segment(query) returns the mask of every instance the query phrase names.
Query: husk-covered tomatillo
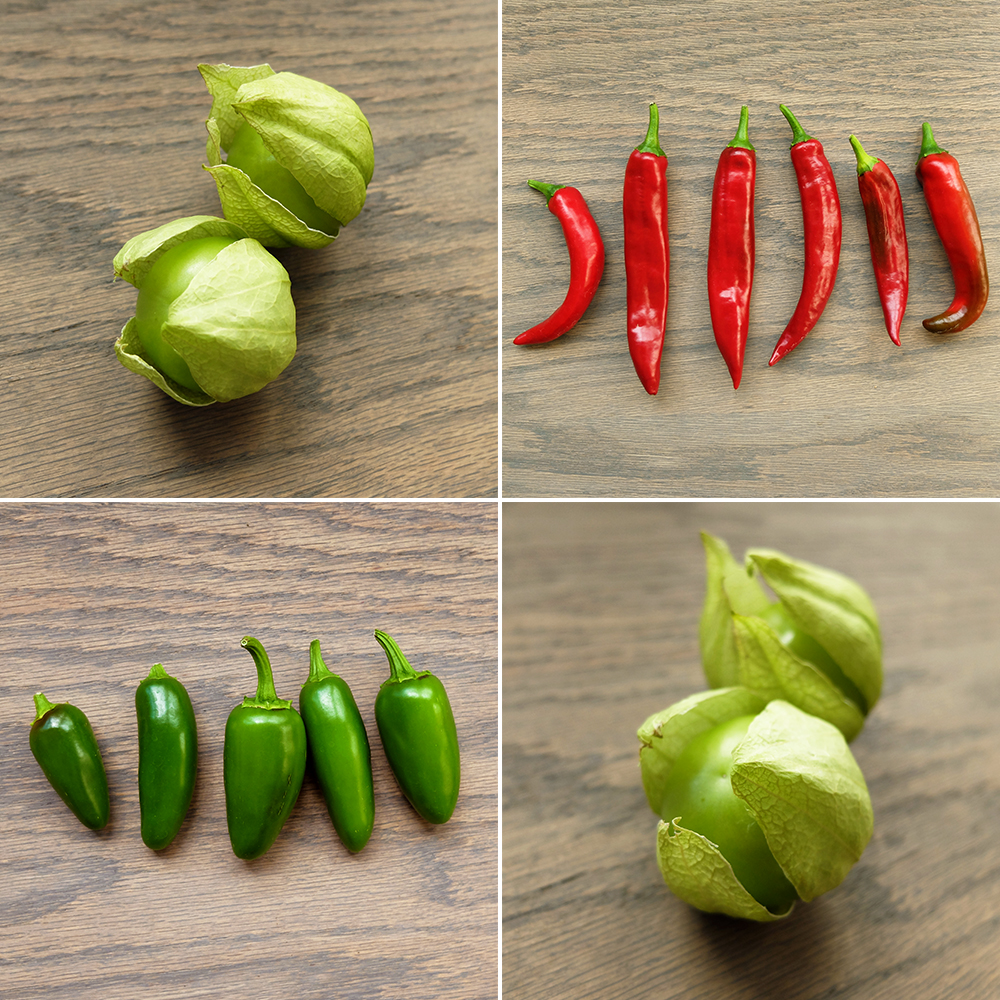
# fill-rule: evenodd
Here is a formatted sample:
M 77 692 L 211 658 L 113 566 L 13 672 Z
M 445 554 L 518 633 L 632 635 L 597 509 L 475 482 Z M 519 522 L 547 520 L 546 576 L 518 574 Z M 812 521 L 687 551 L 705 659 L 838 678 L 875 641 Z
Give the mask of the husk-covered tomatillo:
M 279 375 L 295 356 L 295 312 L 288 274 L 278 261 L 236 224 L 212 216 L 194 216 L 169 223 L 130 239 L 114 258 L 114 272 L 140 290 L 135 315 L 127 322 L 114 346 L 117 356 L 126 368 L 147 378 L 175 400 L 194 407 L 230 400 L 256 392 Z
M 782 699 L 837 726 L 848 740 L 854 739 L 881 693 L 882 679 L 881 637 L 875 608 L 864 589 L 843 574 L 767 549 L 749 549 L 743 566 L 736 562 L 724 541 L 702 532 L 707 568 L 706 593 L 700 627 L 700 643 L 704 672 L 711 687 L 739 685 L 753 689 L 767 699 Z M 764 591 L 760 579 L 774 592 L 776 602 Z
M 320 248 L 331 243 L 341 228 L 361 213 L 375 165 L 371 130 L 366 118 L 352 98 L 323 83 L 289 72 L 275 73 L 268 64 L 248 67 L 203 64 L 198 67 L 214 100 L 208 120 L 207 169 L 216 181 L 224 215 L 266 246 Z
M 769 701 L 744 687 L 727 687 L 695 694 L 649 717 L 639 730 L 641 776 L 649 805 L 660 818 L 657 828 L 657 859 L 663 878 L 678 897 L 702 910 L 758 921 L 773 921 L 789 914 L 796 900 L 808 901 L 838 886 L 862 854 L 873 832 L 873 814 L 865 781 L 839 729 L 781 700 Z

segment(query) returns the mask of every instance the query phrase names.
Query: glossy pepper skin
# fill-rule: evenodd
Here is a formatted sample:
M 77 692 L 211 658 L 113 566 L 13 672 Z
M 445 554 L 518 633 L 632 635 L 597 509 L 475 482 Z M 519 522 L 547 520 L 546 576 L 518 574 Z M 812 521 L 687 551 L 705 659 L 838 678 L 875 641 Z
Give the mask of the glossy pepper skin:
M 916 170 L 935 227 L 949 259 L 955 286 L 955 296 L 950 306 L 939 315 L 923 320 L 923 326 L 930 332 L 949 333 L 967 329 L 981 314 L 988 299 L 989 283 L 984 248 L 979 225 L 972 199 L 961 173 L 957 159 L 938 146 L 933 137 L 931 126 L 925 122 L 922 127 L 922 143 Z
M 819 141 L 806 134 L 790 110 L 781 104 L 780 109 L 793 130 L 791 157 L 799 188 L 803 215 L 805 259 L 802 290 L 795 310 L 774 349 L 769 365 L 773 365 L 797 346 L 816 325 L 832 293 L 839 264 L 842 236 L 842 221 L 839 197 L 832 170 Z
M 36 715 L 30 730 L 29 743 L 32 753 L 52 787 L 83 825 L 94 831 L 103 829 L 109 823 L 110 809 L 108 785 L 102 757 L 92 728 L 85 714 L 78 708 L 68 703 L 53 704 L 40 692 L 34 695 Z
M 576 188 L 564 185 L 555 185 L 529 180 L 527 184 L 546 195 L 548 209 L 560 220 L 570 257 L 570 284 L 563 303 L 544 321 L 517 336 L 512 343 L 519 345 L 539 344 L 556 339 L 574 327 L 583 316 L 594 296 L 602 276 L 605 262 L 605 250 L 599 230 L 581 193 Z
M 387 758 L 402 791 L 418 814 L 432 824 L 446 823 L 455 809 L 460 783 L 460 761 L 456 728 L 450 703 L 442 681 L 428 671 L 415 672 L 394 640 L 384 632 L 376 631 L 374 636 L 387 654 L 391 675 L 381 686 L 375 702 L 376 723 Z
M 195 786 L 198 749 L 196 720 L 189 695 L 181 682 L 167 673 L 161 664 L 155 664 L 147 677 L 136 687 L 135 702 L 138 732 L 138 784 L 142 841 L 151 850 L 163 850 L 174 840 L 188 812 Z
M 333 824 L 342 842 L 352 852 L 360 852 L 371 837 L 374 821 L 374 802 L 370 747 L 365 726 L 348 683 L 327 668 L 321 656 L 319 640 L 314 640 L 310 646 L 310 669 L 308 678 L 300 691 L 299 708 L 305 725 L 309 753 Z
M 231 711 L 226 724 L 224 744 L 224 780 L 228 831 L 234 853 L 245 861 L 260 857 L 272 846 L 296 802 L 305 773 L 307 744 L 304 723 L 290 701 L 277 698 L 270 664 L 264 648 L 257 639 L 247 635 L 241 641 L 241 646 L 249 651 L 257 668 L 258 684 L 255 698 L 247 697 Z
M 754 200 L 756 167 L 755 151 L 748 137 L 748 107 L 743 105 L 737 133 L 720 156 L 714 180 L 708 256 L 708 290 L 710 313 L 716 343 L 726 363 L 735 389 L 740 387 L 749 322 L 749 308 L 754 274 L 755 254 Z
M 909 262 L 903 207 L 899 187 L 891 171 L 883 160 L 867 155 L 857 137 L 851 134 L 849 140 L 856 155 L 859 190 L 865 214 L 873 267 L 887 331 L 894 344 L 900 345 L 899 333 L 908 298 Z
M 655 395 L 658 391 L 669 296 L 669 241 L 668 237 L 667 158 L 658 141 L 659 118 L 657 104 L 650 104 L 648 129 L 645 139 L 631 154 L 626 166 L 623 195 L 624 244 L 627 302 L 627 327 L 629 350 L 637 374 L 648 394 Z

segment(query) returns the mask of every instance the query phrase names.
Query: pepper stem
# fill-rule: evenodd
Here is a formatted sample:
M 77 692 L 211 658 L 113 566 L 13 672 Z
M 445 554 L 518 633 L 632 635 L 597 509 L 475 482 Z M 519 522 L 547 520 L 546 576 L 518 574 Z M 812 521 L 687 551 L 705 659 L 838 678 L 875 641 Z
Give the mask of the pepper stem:
M 636 147 L 636 151 L 642 153 L 651 153 L 662 158 L 666 156 L 658 141 L 659 115 L 656 103 L 649 105 L 649 123 L 646 135 L 642 143 Z
M 308 682 L 318 681 L 333 675 L 323 660 L 321 655 L 320 640 L 313 640 L 310 645 L 310 664 L 309 675 L 307 679 Z
M 791 144 L 793 146 L 805 141 L 809 141 L 813 138 L 805 132 L 798 121 L 790 110 L 784 104 L 779 104 L 779 108 L 791 127 L 793 132 L 793 140 Z
M 742 148 L 754 151 L 754 147 L 750 142 L 748 136 L 748 106 L 744 105 L 741 109 L 739 124 L 735 136 L 732 141 L 726 147 Z
M 257 672 L 258 682 L 255 698 L 245 697 L 243 703 L 243 707 L 257 707 L 270 709 L 291 708 L 292 702 L 277 698 L 274 684 L 272 670 L 266 651 L 260 642 L 255 637 L 247 636 L 241 640 L 241 646 L 249 651 L 254 660 Z
M 169 675 L 161 664 L 157 663 L 152 666 L 147 678 L 147 680 L 152 679 L 163 679 L 169 677 Z
M 555 185 L 543 182 L 539 182 L 534 180 L 528 180 L 528 185 L 544 194 L 548 203 L 557 190 L 567 185 Z
M 873 169 L 878 164 L 878 159 L 866 153 L 857 137 L 853 134 L 848 137 L 856 156 L 857 164 L 857 172 L 859 176 Z
M 42 692 L 37 692 L 33 697 L 36 710 L 36 716 L 34 721 L 38 720 L 47 712 L 55 707 Z
M 401 682 L 414 679 L 419 675 L 411 666 L 393 638 L 382 631 L 376 630 L 374 636 L 386 653 L 390 669 L 390 677 L 388 682 Z
M 929 155 L 936 154 L 945 154 L 948 152 L 941 148 L 935 141 L 930 124 L 927 121 L 922 124 L 922 142 L 918 158 L 918 161 Z

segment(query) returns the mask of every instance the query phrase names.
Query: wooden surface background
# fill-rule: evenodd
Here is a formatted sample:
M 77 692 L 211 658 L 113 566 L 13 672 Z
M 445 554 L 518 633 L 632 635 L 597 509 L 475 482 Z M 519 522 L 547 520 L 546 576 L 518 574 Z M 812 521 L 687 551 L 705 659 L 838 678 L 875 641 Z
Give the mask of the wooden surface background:
M 1000 994 L 1000 745 L 999 617 L 1000 506 L 993 504 L 667 504 L 505 505 L 503 555 L 503 971 L 505 1000 L 708 1000 L 899 1000 L 991 1000 Z M 869 782 L 876 828 L 866 852 L 841 886 L 775 924 L 763 926 L 702 914 L 676 899 L 664 885 L 655 860 L 655 820 L 641 788 L 635 730 L 648 715 L 704 687 L 696 638 L 705 582 L 700 528 L 725 537 L 738 559 L 751 545 L 771 546 L 847 573 L 868 589 L 878 611 L 884 638 L 885 692 L 851 747 Z
M 950 271 L 914 174 L 922 121 L 929 120 L 941 145 L 957 156 L 976 204 L 991 269 L 1000 270 L 1000 181 L 996 167 L 1000 97 L 1000 7 L 986 0 L 964 3 L 777 0 L 766 5 L 745 0 L 609 3 L 604 0 L 505 0 L 503 26 L 503 487 L 505 496 L 1000 496 L 999 310 L 994 300 L 970 330 L 945 338 L 925 332 L 919 321 L 946 308 L 954 294 Z M 661 108 L 660 140 L 669 162 L 670 300 L 660 394 L 648 398 L 634 373 L 626 346 L 621 201 L 624 163 L 644 135 L 651 101 Z M 719 154 L 734 134 L 743 103 L 750 105 L 750 137 L 757 149 L 756 270 L 743 383 L 735 393 L 710 327 L 705 279 L 712 185 Z M 769 370 L 767 360 L 799 297 L 803 259 L 801 207 L 788 151 L 792 133 L 777 109 L 785 102 L 826 149 L 840 191 L 845 235 L 837 283 L 822 320 L 795 351 Z M 893 170 L 902 189 L 909 238 L 912 286 L 899 349 L 891 343 L 883 326 L 849 136 L 852 132 Z M 604 237 L 607 261 L 602 283 L 583 321 L 562 339 L 537 348 L 513 347 L 512 338 L 549 314 L 562 300 L 568 281 L 568 260 L 559 224 L 527 179 L 577 185 L 587 200 Z
M 252 3 L 101 0 L 3 4 L 0 36 L 0 287 L 0 497 L 493 497 L 497 491 L 497 6 L 493 0 L 336 0 L 256 0 Z M 203 169 L 210 97 L 196 68 L 199 62 L 251 65 L 263 62 L 312 77 L 352 95 L 370 120 L 375 146 L 375 171 L 364 210 L 327 249 L 277 251 L 292 280 L 299 344 L 296 359 L 277 380 L 248 398 L 199 410 L 176 403 L 117 362 L 112 345 L 134 308 L 136 291 L 123 281 L 112 284 L 112 258 L 129 238 L 180 216 L 221 213 L 214 182 Z
M 495 503 L 382 505 L 105 504 L 1 505 L 4 571 L 0 579 L 0 912 L 4 943 L 0 964 L 0 996 L 6 1000 L 152 998 L 381 998 L 482 1000 L 497 993 L 497 515 Z M 375 833 L 364 851 L 352 857 L 336 837 L 316 782 L 308 774 L 299 801 L 271 851 L 254 863 L 235 858 L 227 836 L 222 773 L 223 731 L 228 714 L 256 685 L 253 662 L 238 642 L 247 633 L 258 636 L 271 657 L 278 694 L 295 700 L 308 672 L 308 642 L 319 637 L 327 665 L 351 684 L 371 741 L 376 801 Z M 440 828 L 421 821 L 402 796 L 385 761 L 372 709 L 388 663 L 371 634 L 378 626 L 393 634 L 416 669 L 430 668 L 446 685 L 455 714 L 462 757 L 462 786 L 454 817 Z M 172 846 L 157 854 L 144 847 L 139 836 L 134 690 L 155 661 L 181 680 L 191 695 L 199 728 L 199 778 L 189 816 Z M 103 752 L 111 789 L 112 823 L 98 835 L 83 828 L 50 788 L 28 749 L 33 693 L 41 688 L 54 701 L 72 701 L 88 714 Z

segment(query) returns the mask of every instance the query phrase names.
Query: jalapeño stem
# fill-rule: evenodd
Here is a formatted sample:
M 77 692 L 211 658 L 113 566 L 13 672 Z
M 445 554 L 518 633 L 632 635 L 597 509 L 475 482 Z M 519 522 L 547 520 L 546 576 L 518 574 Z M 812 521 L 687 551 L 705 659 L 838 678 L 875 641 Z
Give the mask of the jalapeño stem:
M 417 678 L 417 673 L 408 662 L 398 645 L 392 637 L 382 631 L 376 630 L 374 636 L 384 650 L 387 656 L 391 675 L 388 681 L 396 683 Z
M 257 639 L 251 636 L 245 636 L 241 641 L 241 646 L 249 651 L 255 662 L 258 679 L 257 691 L 254 698 L 244 697 L 243 707 L 253 707 L 282 709 L 292 707 L 292 703 L 287 700 L 279 699 L 276 694 L 270 662 L 264 647 Z
M 307 681 L 312 682 L 319 681 L 333 674 L 326 665 L 321 656 L 320 640 L 313 640 L 310 645 L 310 665 L 309 674 Z

